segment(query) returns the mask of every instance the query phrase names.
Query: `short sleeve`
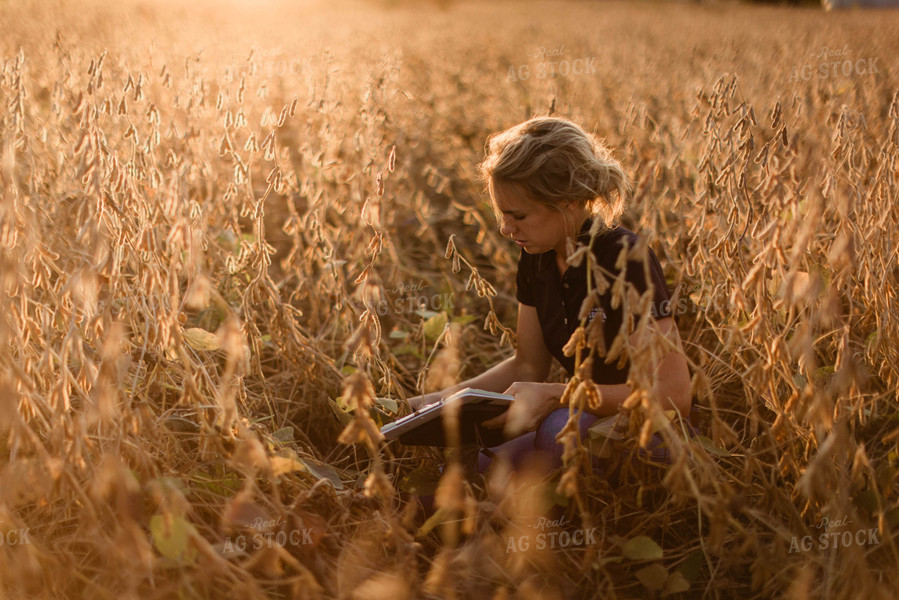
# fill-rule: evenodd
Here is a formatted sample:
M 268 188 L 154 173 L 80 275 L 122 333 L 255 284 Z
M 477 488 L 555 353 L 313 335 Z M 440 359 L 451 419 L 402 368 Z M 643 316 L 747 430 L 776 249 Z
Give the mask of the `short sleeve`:
M 522 248 L 519 260 L 516 278 L 516 298 L 520 303 L 531 306 L 536 306 L 536 301 L 534 292 L 533 277 L 533 271 L 530 257 Z

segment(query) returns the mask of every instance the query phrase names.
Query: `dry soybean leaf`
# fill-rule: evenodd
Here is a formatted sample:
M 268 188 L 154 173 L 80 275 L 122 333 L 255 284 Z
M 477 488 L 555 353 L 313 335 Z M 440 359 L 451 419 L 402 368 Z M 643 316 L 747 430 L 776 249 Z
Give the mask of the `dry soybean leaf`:
M 184 331 L 183 336 L 187 344 L 195 350 L 206 351 L 213 351 L 221 349 L 221 341 L 217 335 L 200 328 L 191 328 Z
M 593 439 L 606 438 L 616 440 L 624 439 L 625 435 L 616 427 L 619 418 L 617 414 L 599 420 L 593 424 L 588 429 L 589 438 Z
M 196 533 L 193 525 L 182 517 L 170 515 L 154 515 L 150 521 L 150 529 L 153 539 L 154 545 L 161 555 L 180 562 L 193 563 L 196 558 L 196 550 L 189 546 L 189 539 Z
M 223 521 L 229 528 L 252 528 L 261 530 L 263 526 L 271 521 L 270 517 L 263 508 L 251 500 L 251 494 L 241 492 L 228 503 L 223 514 Z
M 632 560 L 644 560 L 661 559 L 663 556 L 663 552 L 660 546 L 650 538 L 646 536 L 636 536 L 625 543 L 622 548 L 623 555 Z
M 354 589 L 351 598 L 353 600 L 370 600 L 402 598 L 409 598 L 409 584 L 405 578 L 394 574 L 379 573 L 372 576 Z
M 661 564 L 653 564 L 637 571 L 635 574 L 638 580 L 650 591 L 659 591 L 664 587 L 668 577 L 667 571 Z
M 306 465 L 302 462 L 293 458 L 280 456 L 274 456 L 271 459 L 273 473 L 276 477 L 286 473 L 297 471 L 303 471 L 307 470 Z
M 666 597 L 670 595 L 685 592 L 690 589 L 690 584 L 679 571 L 673 571 L 668 577 L 662 596 Z

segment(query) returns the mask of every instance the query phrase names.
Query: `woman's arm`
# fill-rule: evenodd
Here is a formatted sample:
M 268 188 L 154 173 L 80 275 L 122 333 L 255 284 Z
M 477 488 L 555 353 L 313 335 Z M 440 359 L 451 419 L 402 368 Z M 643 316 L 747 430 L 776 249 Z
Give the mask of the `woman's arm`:
M 544 381 L 549 373 L 552 357 L 545 345 L 535 307 L 519 303 L 517 334 L 518 342 L 515 354 L 481 374 L 437 392 L 411 398 L 410 403 L 415 411 L 423 406 L 437 401 L 467 387 L 505 393 L 513 383 L 520 381 Z
M 649 394 L 658 400 L 663 410 L 675 409 L 685 416 L 690 410 L 692 402 L 690 392 L 691 381 L 688 366 L 684 356 L 678 329 L 672 317 L 667 317 L 656 321 L 655 326 L 656 334 L 668 338 L 678 351 L 671 351 L 655 364 L 652 379 L 654 384 Z M 631 394 L 632 389 L 628 384 L 598 385 L 603 400 L 602 405 L 595 409 L 585 408 L 586 411 L 601 417 L 610 416 L 618 412 L 621 405 Z M 637 349 L 645 345 L 636 332 L 630 335 L 630 346 Z
M 658 401 L 663 410 L 676 410 L 685 417 L 689 412 L 692 404 L 691 391 L 691 379 L 687 362 L 684 355 L 677 325 L 672 317 L 667 317 L 656 321 L 653 335 L 659 335 L 666 338 L 677 349 L 670 351 L 660 360 L 655 363 L 652 378 L 654 384 L 649 394 Z M 643 345 L 636 332 L 629 337 L 632 347 L 639 348 Z
M 650 394 L 658 400 L 664 410 L 676 409 L 683 416 L 689 412 L 691 405 L 689 369 L 683 354 L 678 330 L 673 318 L 667 317 L 657 321 L 655 327 L 657 334 L 667 337 L 678 350 L 670 352 L 655 365 L 653 377 L 654 384 Z M 514 384 L 505 392 L 515 394 L 516 402 L 509 411 L 483 424 L 488 427 L 502 427 L 508 420 L 510 433 L 516 434 L 534 430 L 545 417 L 560 406 L 559 402 L 566 384 L 538 383 L 527 383 L 523 381 Z M 594 409 L 585 406 L 586 411 L 601 417 L 615 415 L 633 390 L 628 384 L 602 385 L 598 387 L 602 398 L 602 404 Z M 637 332 L 630 335 L 631 346 L 637 348 L 646 345 Z

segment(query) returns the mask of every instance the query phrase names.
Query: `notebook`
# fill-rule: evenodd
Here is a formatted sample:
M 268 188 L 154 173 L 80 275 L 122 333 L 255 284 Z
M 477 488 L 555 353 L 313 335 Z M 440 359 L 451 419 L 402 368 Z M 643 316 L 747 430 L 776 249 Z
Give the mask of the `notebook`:
M 484 447 L 492 447 L 507 441 L 502 427 L 491 429 L 482 427 L 481 423 L 505 412 L 513 402 L 514 396 L 470 388 L 466 388 L 440 401 L 423 407 L 409 415 L 382 427 L 381 431 L 387 440 L 397 440 L 406 445 L 447 446 L 451 443 L 447 438 L 444 414 L 458 407 L 458 431 L 460 444 L 475 444 Z

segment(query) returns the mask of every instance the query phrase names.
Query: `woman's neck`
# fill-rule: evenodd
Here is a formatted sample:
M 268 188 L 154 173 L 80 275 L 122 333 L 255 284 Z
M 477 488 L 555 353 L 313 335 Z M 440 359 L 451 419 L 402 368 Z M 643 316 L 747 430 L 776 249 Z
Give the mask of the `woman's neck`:
M 566 231 L 566 234 L 554 248 L 560 265 L 560 273 L 564 271 L 562 265 L 567 260 L 568 252 L 567 243 L 569 238 L 576 238 L 584 223 L 590 215 L 582 208 L 571 213 L 572 218 L 573 228 L 571 231 Z
M 567 243 L 569 238 L 576 238 L 588 217 L 591 216 L 584 210 L 582 209 L 572 214 L 574 226 L 573 231 L 567 232 L 559 244 L 555 248 L 558 271 L 561 278 L 569 266 L 567 262 L 568 252 Z

